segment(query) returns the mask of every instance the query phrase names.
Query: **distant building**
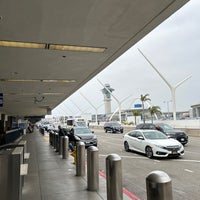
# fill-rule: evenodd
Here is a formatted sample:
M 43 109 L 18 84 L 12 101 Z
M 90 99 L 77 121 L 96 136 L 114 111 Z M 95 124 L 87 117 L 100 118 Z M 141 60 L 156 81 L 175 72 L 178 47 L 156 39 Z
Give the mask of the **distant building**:
M 192 117 L 195 118 L 200 117 L 200 104 L 196 104 L 191 106 L 192 110 Z

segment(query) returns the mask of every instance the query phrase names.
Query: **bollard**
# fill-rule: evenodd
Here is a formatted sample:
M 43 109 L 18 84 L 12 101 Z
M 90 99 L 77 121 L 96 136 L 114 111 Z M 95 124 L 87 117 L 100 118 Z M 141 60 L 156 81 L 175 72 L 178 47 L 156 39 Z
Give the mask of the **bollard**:
M 49 133 L 49 143 L 52 147 L 53 143 L 53 139 L 52 141 L 53 134 L 51 130 Z
M 152 171 L 146 178 L 146 182 L 147 196 L 147 200 L 171 200 L 173 199 L 172 194 L 172 186 L 170 177 L 164 172 L 162 171 Z
M 67 136 L 63 136 L 65 137 L 62 137 L 62 157 L 63 159 L 67 159 L 69 155 L 68 148 L 68 146 L 69 140 Z
M 64 136 L 59 136 L 59 155 L 62 155 L 62 149 L 63 151 L 62 144 L 63 146 L 63 141 L 62 141 Z
M 51 130 L 49 133 L 49 143 L 51 146 Z
M 98 152 L 99 154 L 98 148 L 94 146 L 90 146 L 87 151 L 87 187 L 89 191 L 98 191 L 99 189 L 99 157 Z
M 78 142 L 76 145 L 76 176 L 85 176 L 85 146 L 84 142 Z
M 55 149 L 56 147 L 56 152 L 59 152 L 59 136 L 57 132 L 56 134 L 56 145 Z
M 107 200 L 122 200 L 123 198 L 122 178 L 122 172 L 121 159 L 119 155 L 115 154 L 110 154 L 106 159 L 106 174 L 107 192 Z
M 56 148 L 56 133 L 54 131 L 53 139 L 53 143 L 54 145 L 53 146 L 55 150 Z

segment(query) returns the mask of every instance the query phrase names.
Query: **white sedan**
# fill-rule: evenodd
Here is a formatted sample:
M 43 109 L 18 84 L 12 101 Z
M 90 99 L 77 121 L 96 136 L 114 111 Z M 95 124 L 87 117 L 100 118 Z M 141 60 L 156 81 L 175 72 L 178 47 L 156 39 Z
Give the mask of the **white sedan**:
M 159 131 L 155 130 L 134 130 L 125 134 L 123 138 L 125 152 L 131 150 L 146 154 L 147 158 L 158 157 L 166 157 L 170 156 L 179 157 L 184 155 L 184 148 L 182 144 L 176 140 L 171 138 L 168 138 L 166 135 Z

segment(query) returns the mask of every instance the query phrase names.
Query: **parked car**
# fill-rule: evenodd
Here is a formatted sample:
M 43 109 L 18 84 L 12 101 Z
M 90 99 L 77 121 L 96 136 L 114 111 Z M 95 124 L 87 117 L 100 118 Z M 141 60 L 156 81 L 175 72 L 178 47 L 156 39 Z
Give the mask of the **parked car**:
M 123 133 L 123 129 L 124 130 L 122 126 L 119 122 L 115 121 L 111 121 L 109 122 L 105 122 L 104 127 L 105 132 L 107 133 L 108 131 L 114 133 L 118 132 Z
M 134 151 L 146 154 L 147 158 L 158 157 L 166 157 L 170 156 L 179 157 L 184 155 L 184 148 L 182 144 L 178 141 L 174 139 L 170 138 L 169 138 L 163 133 L 159 131 L 155 130 L 134 130 L 125 134 L 123 138 L 124 147 L 125 151 L 133 150 Z
M 184 131 L 175 129 L 167 124 L 161 123 L 153 123 L 155 124 L 149 123 L 142 123 L 144 124 L 140 124 L 136 126 L 136 129 L 143 129 L 158 130 L 162 132 L 168 136 L 169 138 L 173 138 L 177 140 L 182 144 L 184 145 L 188 143 L 188 136 Z
M 74 130 L 74 135 L 78 136 L 79 137 L 81 142 L 84 142 L 86 147 L 93 146 L 97 146 L 97 136 L 94 134 L 95 133 L 88 128 L 86 127 L 75 127 L 73 128 Z

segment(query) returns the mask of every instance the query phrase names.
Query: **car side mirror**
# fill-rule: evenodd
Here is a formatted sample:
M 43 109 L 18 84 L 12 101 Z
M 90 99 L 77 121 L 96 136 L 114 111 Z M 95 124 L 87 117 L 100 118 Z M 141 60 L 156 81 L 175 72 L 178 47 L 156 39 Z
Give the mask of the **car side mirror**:
M 141 136 L 136 137 L 141 140 L 144 140 L 144 138 L 145 137 Z

